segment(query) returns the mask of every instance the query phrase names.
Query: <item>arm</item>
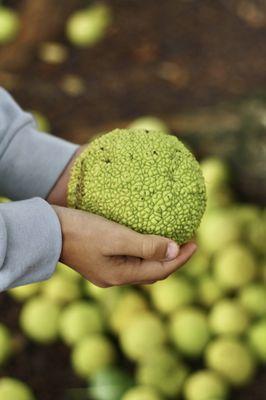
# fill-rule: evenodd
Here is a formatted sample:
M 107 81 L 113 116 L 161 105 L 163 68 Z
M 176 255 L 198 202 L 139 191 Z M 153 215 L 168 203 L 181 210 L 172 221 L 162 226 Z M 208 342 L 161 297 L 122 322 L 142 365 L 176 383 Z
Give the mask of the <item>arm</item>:
M 0 291 L 15 286 L 46 279 L 52 274 L 59 258 L 62 246 L 61 230 L 59 220 L 53 208 L 44 200 L 66 166 L 77 150 L 78 146 L 37 131 L 34 120 L 30 114 L 23 112 L 8 93 L 0 88 L 0 194 L 14 200 L 33 199 L 3 204 L 0 204 Z
M 0 89 L 0 194 L 18 200 L 38 196 L 30 200 L 21 201 L 0 205 L 0 291 L 12 287 L 45 279 L 51 275 L 59 258 L 63 262 L 79 272 L 82 276 L 101 287 L 126 284 L 149 283 L 165 278 L 184 264 L 192 256 L 197 246 L 192 242 L 180 248 L 170 239 L 154 235 L 143 235 L 123 226 L 96 215 L 66 208 L 66 192 L 70 169 L 75 157 L 83 148 L 41 133 L 36 132 L 31 115 L 23 112 L 6 92 Z M 57 204 L 51 207 L 48 203 Z M 47 202 L 41 198 L 47 198 Z

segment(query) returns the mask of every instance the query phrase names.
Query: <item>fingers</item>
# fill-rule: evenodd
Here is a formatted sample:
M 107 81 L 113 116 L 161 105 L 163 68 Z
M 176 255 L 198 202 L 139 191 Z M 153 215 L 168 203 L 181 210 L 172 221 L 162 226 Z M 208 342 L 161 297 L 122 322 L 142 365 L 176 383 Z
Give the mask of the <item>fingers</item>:
M 112 243 L 110 247 L 110 251 L 105 255 L 121 255 L 138 257 L 142 258 L 146 260 L 172 260 L 176 258 L 178 254 L 179 250 L 179 246 L 173 241 L 167 238 L 155 235 L 146 235 L 138 233 L 128 228 L 120 226 L 120 228 L 115 230 L 115 232 L 112 236 Z
M 147 283 L 164 279 L 174 272 L 187 262 L 196 250 L 197 246 L 193 241 L 182 246 L 178 255 L 177 258 L 171 261 L 159 262 L 160 261 L 143 260 L 138 258 L 130 257 L 125 257 L 121 263 L 117 266 L 113 267 L 118 269 L 115 274 L 119 278 L 112 284 L 116 285 L 131 284 L 140 284 Z M 113 269 L 113 273 L 115 272 Z

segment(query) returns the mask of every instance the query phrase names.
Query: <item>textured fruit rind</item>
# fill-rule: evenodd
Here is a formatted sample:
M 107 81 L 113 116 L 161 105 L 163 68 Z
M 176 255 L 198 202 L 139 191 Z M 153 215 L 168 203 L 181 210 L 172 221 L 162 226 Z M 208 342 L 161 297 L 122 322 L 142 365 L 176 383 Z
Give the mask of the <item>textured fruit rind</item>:
M 153 131 L 129 129 L 117 129 L 95 139 L 77 159 L 72 169 L 68 190 L 68 206 L 91 212 L 127 226 L 141 233 L 156 234 L 168 237 L 181 244 L 191 239 L 199 225 L 206 206 L 206 193 L 204 179 L 198 163 L 192 153 L 174 136 Z

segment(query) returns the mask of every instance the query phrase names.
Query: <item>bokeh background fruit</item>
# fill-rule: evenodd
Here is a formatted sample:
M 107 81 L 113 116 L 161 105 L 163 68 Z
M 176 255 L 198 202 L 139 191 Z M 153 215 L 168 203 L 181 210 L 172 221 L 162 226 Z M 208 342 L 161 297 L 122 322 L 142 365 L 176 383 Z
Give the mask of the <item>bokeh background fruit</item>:
M 206 182 L 208 199 L 207 210 L 198 233 L 199 251 L 186 267 L 165 281 L 145 286 L 101 289 L 84 280 L 72 270 L 60 263 L 52 280 L 15 289 L 0 295 L 0 398 L 4 400 L 78 400 L 210 400 L 211 396 L 223 400 L 265 400 L 266 328 L 266 213 L 265 153 L 266 107 L 265 87 L 266 51 L 266 3 L 259 0 L 226 0 L 198 2 L 194 0 L 169 0 L 165 2 L 133 0 L 66 0 L 60 3 L 49 0 L 2 0 L 0 8 L 0 83 L 14 95 L 23 107 L 33 113 L 39 130 L 83 144 L 100 134 L 115 128 L 138 127 L 176 134 L 195 153 L 200 162 Z

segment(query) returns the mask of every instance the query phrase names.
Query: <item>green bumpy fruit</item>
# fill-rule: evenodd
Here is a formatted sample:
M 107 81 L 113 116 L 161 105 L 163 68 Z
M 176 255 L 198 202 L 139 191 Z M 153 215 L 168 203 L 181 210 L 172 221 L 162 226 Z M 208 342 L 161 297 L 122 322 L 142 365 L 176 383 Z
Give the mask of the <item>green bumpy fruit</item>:
M 31 111 L 31 112 L 35 119 L 36 124 L 39 131 L 44 132 L 45 132 L 49 133 L 51 129 L 51 126 L 49 121 L 41 112 L 34 110 Z
M 178 355 L 171 349 L 163 347 L 161 348 L 149 353 L 149 355 L 138 364 L 136 374 L 136 380 L 137 384 L 155 388 L 161 395 L 168 397 L 173 397 L 177 398 L 181 392 L 184 382 L 188 375 L 188 368 L 180 359 Z
M 135 317 L 139 317 L 143 313 L 147 312 L 148 308 L 148 303 L 144 296 L 140 293 L 132 290 L 127 290 L 123 295 L 122 293 L 117 301 L 113 306 L 112 310 L 110 310 L 108 317 L 108 321 L 111 328 L 115 333 L 121 333 L 125 329 L 126 329 L 131 322 Z
M 19 31 L 20 27 L 20 22 L 19 17 L 16 12 L 9 8 L 1 6 L 0 9 L 0 45 L 8 43 L 14 40 L 16 37 Z
M 266 364 L 266 318 L 260 320 L 253 325 L 248 333 L 248 339 L 250 346 L 256 355 L 259 360 L 264 364 Z
M 169 132 L 167 125 L 160 119 L 156 117 L 152 116 L 144 116 L 138 118 L 132 122 L 129 126 L 129 128 L 140 129 L 146 129 L 150 130 L 164 132 L 162 133 L 168 134 Z
M 43 297 L 39 296 L 31 299 L 24 304 L 20 316 L 20 325 L 24 333 L 31 339 L 39 343 L 46 344 L 52 343 L 57 339 L 59 322 L 60 308 L 58 305 Z
M 257 266 L 255 257 L 253 253 L 244 245 L 240 243 L 232 243 L 225 248 L 219 252 L 214 260 L 214 277 L 224 289 L 231 290 L 236 290 L 241 288 L 248 284 L 256 277 L 257 271 Z
M 78 282 L 69 279 L 62 274 L 56 272 L 50 279 L 42 284 L 42 294 L 48 299 L 55 303 L 62 304 L 69 303 L 76 300 L 81 297 L 81 292 L 79 287 Z
M 187 380 L 185 384 L 184 390 L 185 398 L 187 400 L 226 400 L 228 397 L 228 386 L 218 374 L 212 371 L 206 370 L 199 370 L 191 375 Z
M 199 303 L 205 306 L 206 307 L 210 307 L 223 297 L 224 293 L 224 291 L 219 284 L 212 276 L 208 274 L 205 274 L 201 277 L 200 277 L 197 283 L 197 296 Z
M 172 316 L 170 323 L 170 334 L 173 341 L 179 351 L 186 356 L 190 358 L 195 358 L 200 357 L 206 346 L 210 338 L 210 332 L 207 318 L 205 312 L 198 307 L 187 306 L 176 311 Z
M 255 282 L 243 287 L 239 294 L 239 300 L 242 305 L 255 317 L 261 317 L 266 316 L 266 287 L 264 282 L 260 283 L 261 282 Z
M 38 282 L 32 284 L 16 287 L 12 289 L 9 290 L 8 293 L 12 298 L 19 302 L 23 302 L 37 294 L 39 292 L 41 285 L 42 284 Z
M 116 367 L 109 367 L 101 370 L 92 376 L 90 380 L 89 395 L 95 400 L 114 400 L 121 399 L 125 392 L 127 392 L 134 384 L 133 378 L 126 372 Z
M 94 45 L 100 41 L 105 35 L 107 30 L 111 23 L 112 18 L 111 15 L 111 11 L 107 5 L 103 4 L 100 4 L 83 9 L 79 10 L 72 14 L 69 18 L 66 25 L 66 34 L 71 43 L 77 46 L 82 47 L 90 47 Z
M 193 303 L 195 299 L 195 292 L 193 284 L 184 276 L 172 276 L 165 280 L 156 283 L 151 286 L 150 293 L 152 302 L 156 309 L 163 314 L 170 314 L 180 307 L 186 305 Z
M 66 344 L 71 345 L 75 344 L 89 334 L 100 333 L 103 331 L 104 324 L 99 307 L 95 304 L 91 302 L 82 301 L 78 301 L 71 304 L 64 309 L 60 317 L 59 324 L 59 329 L 61 336 L 63 340 Z
M 209 344 L 206 350 L 206 363 L 209 368 L 215 371 L 223 376 L 225 380 L 232 384 L 234 386 L 243 386 L 250 382 L 254 376 L 256 367 L 255 357 L 246 345 L 236 339 L 220 337 Z
M 117 129 L 95 139 L 77 159 L 72 170 L 68 191 L 68 206 L 91 212 L 129 227 L 138 232 L 148 234 L 155 234 L 171 238 L 180 244 L 187 242 L 193 236 L 199 225 L 206 207 L 206 193 L 204 179 L 197 161 L 190 151 L 174 136 L 152 131 L 132 129 Z
M 153 387 L 145 386 L 136 386 L 125 393 L 125 394 L 122 398 L 122 400 L 162 400 L 161 396 L 159 395 Z
M 31 390 L 27 385 L 22 382 L 12 378 L 4 377 L 0 379 L 0 398 L 3 400 L 34 400 L 35 398 Z
M 116 357 L 116 353 L 113 345 L 108 338 L 100 334 L 95 334 L 93 335 L 89 335 L 84 338 L 77 343 L 74 348 L 72 352 L 71 360 L 72 364 L 74 370 L 77 375 L 83 378 L 88 378 L 95 374 L 104 368 L 110 366 L 114 362 Z
M 139 315 L 134 317 L 128 324 L 128 326 L 123 329 L 120 334 L 120 341 L 121 347 L 126 355 L 133 360 L 140 360 L 148 354 L 153 351 L 159 348 L 165 343 L 167 338 L 165 329 L 163 323 L 157 315 L 151 312 L 144 312 Z
M 212 255 L 227 247 L 230 244 L 240 239 L 242 234 L 241 225 L 231 209 L 216 209 L 207 212 L 204 216 L 202 223 L 198 232 L 198 236 L 199 242 L 203 251 L 210 255 Z
M 245 308 L 234 299 L 222 299 L 214 305 L 210 313 L 209 317 L 209 321 L 211 329 L 215 334 L 230 335 L 240 335 L 244 333 L 248 329 L 250 320 L 249 315 Z

